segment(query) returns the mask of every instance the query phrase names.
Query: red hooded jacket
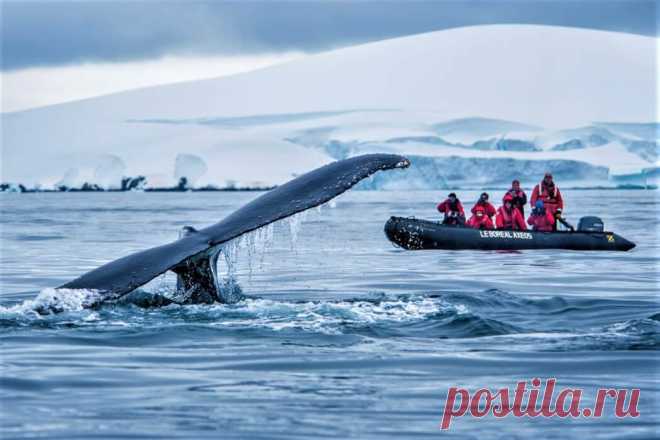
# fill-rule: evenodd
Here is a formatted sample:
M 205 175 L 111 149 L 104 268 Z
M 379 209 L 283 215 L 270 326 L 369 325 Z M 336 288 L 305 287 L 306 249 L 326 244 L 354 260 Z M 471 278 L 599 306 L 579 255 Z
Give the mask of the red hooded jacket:
M 497 210 L 496 223 L 497 229 L 520 230 L 527 230 L 523 217 L 519 210 L 513 207 L 509 213 L 503 206 Z
M 482 206 L 476 206 L 473 209 L 474 214 L 470 218 L 467 224 L 470 228 L 479 229 L 494 229 L 494 225 Z M 482 213 L 478 216 L 477 212 Z
M 538 231 L 549 232 L 553 231 L 554 227 L 555 220 L 552 214 L 547 210 L 545 210 L 544 214 L 537 215 L 535 212 L 532 212 L 527 221 L 528 224 L 531 225 L 533 230 Z
M 456 199 L 455 205 L 453 210 L 452 209 L 450 200 L 446 199 L 441 203 L 437 206 L 437 210 L 442 214 L 449 215 L 452 211 L 457 211 L 460 215 L 464 216 L 465 215 L 463 207 L 460 200 Z
M 496 214 L 496 208 L 489 202 L 481 203 L 483 202 L 477 201 L 477 203 L 475 204 L 471 210 L 471 214 L 476 214 L 477 209 L 480 207 L 484 210 L 484 212 L 489 218 L 495 216 Z

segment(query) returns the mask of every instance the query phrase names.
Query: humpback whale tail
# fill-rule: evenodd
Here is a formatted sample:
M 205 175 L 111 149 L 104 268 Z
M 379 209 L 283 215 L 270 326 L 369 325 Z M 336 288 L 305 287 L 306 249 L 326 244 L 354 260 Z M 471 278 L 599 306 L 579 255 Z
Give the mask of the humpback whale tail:
M 218 256 L 221 251 L 221 245 L 246 233 L 327 202 L 351 188 L 363 179 L 380 170 L 408 167 L 410 163 L 405 157 L 388 154 L 368 154 L 334 162 L 300 176 L 260 196 L 214 225 L 198 230 L 187 226 L 177 241 L 135 253 L 108 263 L 81 276 L 61 286 L 68 289 L 92 289 L 98 291 L 105 300 L 116 299 L 130 292 L 169 270 L 177 273 L 179 290 L 183 292 L 184 302 L 196 303 L 233 302 L 241 293 L 224 291 L 220 288 L 215 271 Z

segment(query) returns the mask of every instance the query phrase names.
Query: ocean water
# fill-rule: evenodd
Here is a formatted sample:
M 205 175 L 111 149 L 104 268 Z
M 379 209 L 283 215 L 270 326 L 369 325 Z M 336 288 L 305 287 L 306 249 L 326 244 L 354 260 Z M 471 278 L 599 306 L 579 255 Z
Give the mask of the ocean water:
M 220 268 L 234 274 L 248 299 L 233 305 L 194 305 L 144 309 L 125 302 L 84 310 L 85 293 L 58 295 L 51 289 L 116 257 L 175 239 L 183 225 L 206 226 L 226 216 L 259 193 L 187 193 L 1 194 L 0 289 L 0 438 L 351 438 L 609 438 L 658 438 L 660 366 L 658 355 L 660 337 L 658 191 L 566 190 L 567 216 L 575 222 L 580 215 L 600 214 L 607 227 L 638 244 L 628 253 L 552 251 L 500 252 L 398 250 L 387 241 L 381 228 L 390 215 L 435 218 L 434 206 L 443 194 L 429 192 L 352 191 L 330 204 L 233 243 L 231 266 Z M 450 431 L 439 431 L 448 387 L 497 389 L 535 378 L 556 378 L 558 387 L 581 388 L 592 402 L 598 388 L 640 388 L 639 417 L 618 419 L 607 407 L 602 418 L 525 418 L 465 417 L 453 419 Z M 173 293 L 175 278 L 167 274 L 151 282 L 142 292 Z M 42 316 L 34 311 L 41 304 L 56 304 L 63 313 Z M 463 201 L 475 200 L 477 192 L 460 192 Z

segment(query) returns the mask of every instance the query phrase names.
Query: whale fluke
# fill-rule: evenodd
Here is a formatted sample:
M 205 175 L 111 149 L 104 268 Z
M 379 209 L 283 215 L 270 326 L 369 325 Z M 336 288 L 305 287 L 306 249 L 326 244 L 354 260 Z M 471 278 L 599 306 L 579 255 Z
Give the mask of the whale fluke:
M 215 272 L 216 247 L 243 234 L 327 202 L 351 188 L 363 179 L 380 170 L 408 167 L 410 163 L 405 157 L 388 154 L 368 154 L 334 162 L 298 177 L 262 195 L 228 216 L 217 224 L 198 230 L 191 228 L 176 241 L 129 255 L 101 266 L 59 287 L 70 289 L 92 289 L 101 292 L 106 300 L 118 298 L 145 284 L 170 269 L 179 275 L 179 283 L 186 293 L 189 302 L 204 302 L 223 301 L 222 293 L 218 292 Z

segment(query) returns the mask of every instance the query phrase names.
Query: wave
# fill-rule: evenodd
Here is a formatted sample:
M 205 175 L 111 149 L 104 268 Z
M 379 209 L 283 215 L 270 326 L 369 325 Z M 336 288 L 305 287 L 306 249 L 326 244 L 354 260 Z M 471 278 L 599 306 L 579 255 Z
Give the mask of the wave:
M 181 306 L 167 301 L 165 296 L 159 293 L 138 292 L 130 301 L 125 300 L 101 305 L 97 304 L 100 297 L 97 292 L 84 290 L 45 289 L 33 300 L 27 300 L 19 304 L 7 307 L 0 306 L 0 325 L 5 328 L 30 326 L 43 327 L 86 327 L 93 325 L 101 329 L 122 314 L 130 326 L 148 327 L 187 323 L 192 324 L 204 323 L 213 327 L 231 330 L 260 329 L 275 332 L 309 332 L 330 335 L 353 334 L 371 337 L 417 336 L 437 338 L 466 337 L 505 333 L 518 330 L 513 326 L 475 315 L 463 304 L 452 304 L 440 298 L 428 296 L 389 296 L 381 294 L 368 298 L 322 301 L 278 301 L 265 298 L 252 297 L 236 304 L 190 305 Z M 159 306 L 166 303 L 165 307 L 149 308 L 144 306 Z
M 164 294 L 138 291 L 132 300 L 126 298 L 115 303 L 97 304 L 100 297 L 95 291 L 45 289 L 36 298 L 12 306 L 0 307 L 0 327 L 5 329 L 34 328 L 68 329 L 85 328 L 103 332 L 128 329 L 139 334 L 153 332 L 166 332 L 171 328 L 191 327 L 198 331 L 211 331 L 244 337 L 279 337 L 301 344 L 346 340 L 353 343 L 375 340 L 384 340 L 445 341 L 433 350 L 450 350 L 471 345 L 474 350 L 538 351 L 611 350 L 656 350 L 660 344 L 660 314 L 603 325 L 587 325 L 580 328 L 579 316 L 585 316 L 585 323 L 590 324 L 589 314 L 600 314 L 613 306 L 604 300 L 568 300 L 560 297 L 542 298 L 528 298 L 495 289 L 478 292 L 453 292 L 429 295 L 391 295 L 376 293 L 360 298 L 308 301 L 276 300 L 260 297 L 250 297 L 236 304 L 190 305 L 181 306 L 170 302 Z

